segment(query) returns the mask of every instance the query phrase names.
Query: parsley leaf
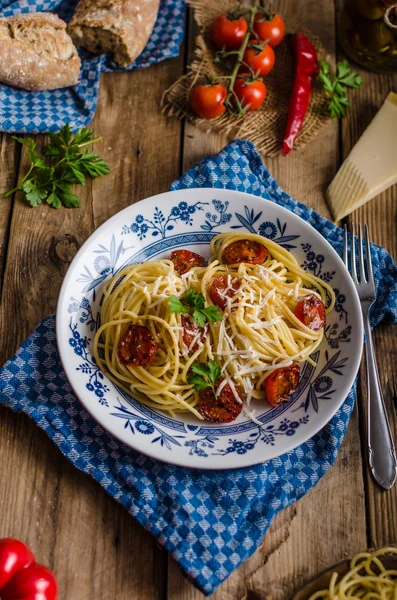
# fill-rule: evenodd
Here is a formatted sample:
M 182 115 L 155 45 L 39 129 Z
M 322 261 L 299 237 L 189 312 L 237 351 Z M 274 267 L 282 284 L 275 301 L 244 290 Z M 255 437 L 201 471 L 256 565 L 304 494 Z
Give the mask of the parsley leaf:
M 47 166 L 44 160 L 37 154 L 36 147 L 36 142 L 31 138 L 25 139 L 14 136 L 11 138 L 14 139 L 25 146 L 29 158 L 33 166 L 40 167 L 45 167 Z
M 51 207 L 58 208 L 62 205 L 68 208 L 81 206 L 78 198 L 71 190 L 71 184 L 78 184 L 84 185 L 86 176 L 96 177 L 108 174 L 110 170 L 107 164 L 98 154 L 89 151 L 84 147 L 102 139 L 92 139 L 93 132 L 90 128 L 80 129 L 73 137 L 69 123 L 57 133 L 49 133 L 50 143 L 41 150 L 42 157 L 37 153 L 35 141 L 31 138 L 24 139 L 17 137 L 12 138 L 25 146 L 31 164 L 27 173 L 15 188 L 6 193 L 4 197 L 8 197 L 18 190 L 24 192 L 27 202 L 33 207 L 38 205 L 45 199 Z
M 168 298 L 169 304 L 169 308 L 171 313 L 179 313 L 190 314 L 188 309 L 184 306 L 177 296 L 173 295 Z
M 206 363 L 194 363 L 191 368 L 192 374 L 188 376 L 187 380 L 189 384 L 193 386 L 196 391 L 200 391 L 208 387 L 211 387 L 215 395 L 215 385 L 221 374 L 221 369 L 215 361 L 210 360 Z
M 193 313 L 193 318 L 197 321 L 199 325 L 203 326 L 206 321 L 213 322 L 219 321 L 223 319 L 223 316 L 218 306 L 213 305 L 205 308 L 199 309 L 195 309 Z M 203 319 L 203 325 L 199 322 Z
M 191 289 L 189 289 L 181 300 L 175 296 L 169 296 L 170 313 L 178 313 L 191 314 L 193 318 L 199 326 L 203 327 L 207 322 L 215 322 L 223 319 L 223 316 L 220 310 L 217 306 L 211 306 L 205 307 L 205 299 L 203 295 Z M 191 313 L 191 308 L 194 311 Z
M 193 308 L 200 309 L 204 308 L 205 304 L 205 299 L 203 295 L 203 294 L 197 292 L 191 289 L 190 289 L 186 292 L 185 297 L 185 303 Z
M 192 317 L 197 323 L 200 327 L 204 327 L 207 321 L 206 315 L 204 314 L 203 310 L 194 309 Z
M 31 206 L 34 207 L 40 204 L 47 196 L 48 192 L 45 190 L 41 190 L 38 186 L 34 180 L 26 180 L 23 185 L 23 190 L 26 196 L 26 199 Z
M 328 105 L 332 118 L 337 118 L 344 117 L 350 104 L 346 94 L 345 88 L 350 88 L 355 89 L 361 86 L 363 82 L 362 77 L 356 72 L 350 70 L 350 66 L 347 60 L 337 62 L 336 76 L 332 74 L 329 63 L 321 59 L 320 64 L 319 78 L 323 84 L 324 89 L 330 100 Z

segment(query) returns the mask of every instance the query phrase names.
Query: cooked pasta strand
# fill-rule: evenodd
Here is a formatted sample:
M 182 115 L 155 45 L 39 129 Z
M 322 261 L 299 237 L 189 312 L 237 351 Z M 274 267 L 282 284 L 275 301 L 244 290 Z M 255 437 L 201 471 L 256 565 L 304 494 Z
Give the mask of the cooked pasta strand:
M 323 338 L 323 329 L 314 332 L 295 316 L 294 309 L 298 301 L 309 294 L 315 294 L 325 303 L 327 313 L 332 310 L 335 300 L 333 289 L 322 280 L 303 270 L 291 253 L 274 242 L 258 235 L 226 233 L 215 237 L 210 244 L 211 258 L 207 267 L 195 267 L 181 277 L 175 270 L 171 260 L 159 260 L 126 267 L 106 284 L 103 295 L 100 326 L 94 339 L 93 354 L 101 370 L 116 384 L 129 394 L 133 393 L 144 404 L 173 414 L 189 411 L 201 419 L 197 407 L 199 400 L 198 394 L 188 383 L 187 378 L 193 363 L 215 360 L 222 369 L 222 374 L 243 390 L 249 390 L 253 400 L 264 398 L 262 383 L 274 369 L 297 362 L 314 361 L 309 357 L 318 348 Z M 207 306 L 212 304 L 209 292 L 212 283 L 220 274 L 240 279 L 240 288 L 233 297 L 227 299 L 222 321 L 208 323 L 207 339 L 193 350 L 185 346 L 183 340 L 184 331 L 180 314 L 171 313 L 168 298 L 172 295 L 182 298 L 188 289 L 203 293 Z M 159 345 L 154 361 L 144 367 L 127 365 L 120 362 L 117 350 L 121 339 L 130 324 L 146 326 Z M 248 239 L 258 242 L 267 248 L 268 254 L 262 265 L 245 263 L 231 265 L 226 263 L 223 255 L 225 248 L 236 241 Z
M 397 558 L 397 548 L 393 547 L 386 547 L 376 551 L 357 554 L 350 562 L 350 571 L 338 581 L 339 577 L 338 573 L 333 573 L 329 585 L 328 589 L 316 592 L 310 596 L 309 600 L 346 600 L 350 599 L 375 600 L 397 600 L 397 570 L 391 569 L 387 570 L 382 561 L 387 556 Z

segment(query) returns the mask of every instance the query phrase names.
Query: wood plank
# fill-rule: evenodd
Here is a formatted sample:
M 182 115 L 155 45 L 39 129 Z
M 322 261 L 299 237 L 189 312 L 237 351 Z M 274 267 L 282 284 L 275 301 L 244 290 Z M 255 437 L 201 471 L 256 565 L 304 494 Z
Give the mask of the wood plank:
M 4 194 L 9 190 L 13 188 L 16 182 L 17 172 L 17 167 L 20 156 L 20 150 L 19 145 L 6 134 L 0 134 L 0 200 L 1 204 L 0 217 L 0 295 L 2 288 L 2 282 L 9 236 L 9 230 L 11 221 L 12 203 L 12 198 L 5 199 Z
M 275 518 L 258 551 L 224 582 L 211 597 L 215 600 L 284 600 L 293 596 L 293 591 L 324 568 L 358 551 L 366 545 L 365 511 L 360 449 L 357 443 L 358 431 L 358 419 L 355 411 L 335 464 L 318 485 L 297 504 L 282 512 Z M 294 197 L 328 217 L 329 211 L 324 198 L 324 191 L 336 171 L 339 161 L 338 123 L 334 120 L 303 152 L 293 153 L 286 158 L 279 156 L 270 160 L 265 158 L 265 163 L 270 172 L 284 189 Z M 299 19 L 307 28 L 320 37 L 332 60 L 335 53 L 334 3 L 311 0 L 299 5 Z M 186 124 L 184 142 L 183 170 L 187 169 L 204 156 L 219 151 L 226 143 L 226 137 L 205 133 Z M 198 600 L 205 597 L 183 578 L 174 562 L 169 560 L 168 598 L 175 600 Z M 288 20 L 288 15 L 296 17 L 296 4 L 291 0 L 280 0 L 271 4 Z M 323 507 L 327 507 L 326 519 L 321 518 Z
M 366 498 L 368 513 L 368 546 L 380 547 L 389 544 L 395 544 L 397 537 L 397 485 L 389 491 L 382 490 L 372 478 L 368 465 L 367 438 L 367 390 L 365 368 L 361 368 L 359 407 L 361 415 L 361 436 L 364 459 L 364 473 L 366 488 Z M 342 150 L 345 157 L 371 120 L 389 92 L 397 89 L 397 73 L 393 75 L 377 74 L 362 70 L 364 85 L 354 93 L 354 110 L 349 113 L 343 124 Z M 349 221 L 368 223 L 373 241 L 385 247 L 396 261 L 397 255 L 396 223 L 397 219 L 397 184 L 385 192 L 372 200 L 349 217 Z M 397 383 L 395 372 L 397 349 L 397 341 L 395 333 L 395 326 L 381 325 L 374 332 L 374 342 L 385 403 L 395 441 L 397 442 L 397 415 L 396 411 Z
M 86 188 L 78 188 L 83 207 L 78 210 L 52 210 L 45 206 L 32 210 L 18 198 L 15 203 L 4 283 L 2 334 L 2 358 L 9 357 L 42 317 L 54 310 L 60 285 L 71 259 L 79 247 L 95 227 L 117 211 L 136 200 L 165 189 L 178 174 L 180 159 L 180 123 L 168 123 L 159 113 L 160 94 L 181 73 L 181 59 L 175 59 L 139 72 L 104 76 L 101 85 L 98 113 L 94 125 L 96 135 L 103 135 L 103 140 L 95 147 L 110 164 L 113 173 L 105 179 L 87 183 Z M 22 538 L 31 545 L 40 560 L 54 568 L 59 581 L 62 599 L 83 600 L 116 598 L 120 600 L 160 600 L 164 595 L 166 555 L 155 542 L 122 507 L 110 498 L 94 481 L 77 471 L 53 446 L 43 433 L 26 418 L 3 409 L 0 413 L 0 459 L 3 464 L 0 487 L 0 536 L 10 535 Z M 27 164 L 25 154 L 20 168 L 23 173 Z M 145 90 L 150 90 L 150 100 L 146 98 Z

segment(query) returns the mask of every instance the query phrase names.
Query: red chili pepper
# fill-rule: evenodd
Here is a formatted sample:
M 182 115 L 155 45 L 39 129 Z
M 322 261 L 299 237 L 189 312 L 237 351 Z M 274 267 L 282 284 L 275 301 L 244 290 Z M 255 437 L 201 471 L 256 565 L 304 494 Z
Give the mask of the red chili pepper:
M 302 127 L 309 103 L 313 88 L 314 77 L 318 72 L 318 60 L 316 50 L 313 45 L 304 34 L 298 33 L 290 37 L 290 42 L 295 58 L 295 78 L 290 100 L 287 124 L 284 136 L 283 145 L 283 154 L 286 155 L 290 152 L 293 146 L 297 135 Z
M 58 595 L 58 586 L 54 575 L 51 570 L 44 566 L 37 564 L 34 556 L 24 543 L 14 539 L 6 538 L 0 540 L 0 596 L 1 600 L 56 600 Z

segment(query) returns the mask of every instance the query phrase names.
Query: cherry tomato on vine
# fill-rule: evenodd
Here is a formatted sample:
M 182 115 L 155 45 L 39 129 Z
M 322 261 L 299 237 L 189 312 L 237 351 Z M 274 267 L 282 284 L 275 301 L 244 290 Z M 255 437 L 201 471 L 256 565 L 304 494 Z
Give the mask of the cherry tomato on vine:
M 238 49 L 241 45 L 247 31 L 248 26 L 247 22 L 243 17 L 235 18 L 232 15 L 225 13 L 218 16 L 213 22 L 211 30 L 211 38 L 216 48 L 220 49 L 231 50 Z
M 252 111 L 258 109 L 263 103 L 266 97 L 266 85 L 260 80 L 250 81 L 243 77 L 237 77 L 235 84 L 233 89 L 243 108 L 246 106 L 248 111 Z
M 225 112 L 226 108 L 224 104 L 227 94 L 227 88 L 221 84 L 201 85 L 202 84 L 194 86 L 190 96 L 190 103 L 193 110 L 197 115 L 203 118 L 208 119 L 219 117 Z
M 285 35 L 285 24 L 283 18 L 278 14 L 267 15 L 265 14 L 259 13 L 256 15 L 253 29 L 261 41 L 269 40 L 269 46 L 276 47 L 281 43 Z
M 265 44 L 265 46 L 261 49 L 253 47 L 247 47 L 243 57 L 243 62 L 247 65 L 260 77 L 266 76 L 273 68 L 275 61 L 275 54 L 273 48 L 269 44 Z M 249 44 L 257 45 L 256 40 L 250 40 Z

